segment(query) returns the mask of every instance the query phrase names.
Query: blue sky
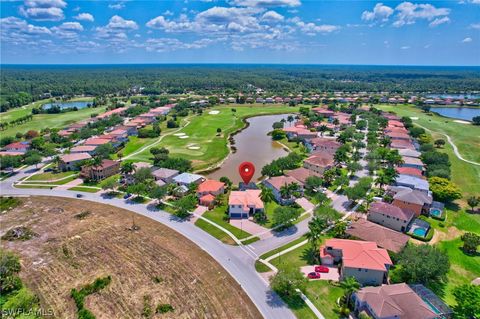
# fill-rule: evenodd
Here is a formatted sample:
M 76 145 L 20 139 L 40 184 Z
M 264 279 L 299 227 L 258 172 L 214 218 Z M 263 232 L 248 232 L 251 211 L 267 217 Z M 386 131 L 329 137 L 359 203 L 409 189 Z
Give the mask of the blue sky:
M 99 1 L 25 0 L 25 1 L 1 1 L 1 63 L 6 64 L 26 63 L 37 64 L 154 63 L 249 63 L 356 64 L 434 65 L 480 65 L 480 0 L 432 1 L 371 1 L 237 0 L 217 1 L 213 0 L 151 1 Z

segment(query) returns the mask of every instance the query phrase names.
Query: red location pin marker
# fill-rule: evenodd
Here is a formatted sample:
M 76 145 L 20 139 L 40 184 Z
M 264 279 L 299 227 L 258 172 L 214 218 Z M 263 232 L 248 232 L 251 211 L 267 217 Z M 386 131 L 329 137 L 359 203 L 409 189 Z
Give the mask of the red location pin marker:
M 239 165 L 239 173 L 243 180 L 245 184 L 248 184 L 252 178 L 255 172 L 255 166 L 250 162 L 244 162 Z

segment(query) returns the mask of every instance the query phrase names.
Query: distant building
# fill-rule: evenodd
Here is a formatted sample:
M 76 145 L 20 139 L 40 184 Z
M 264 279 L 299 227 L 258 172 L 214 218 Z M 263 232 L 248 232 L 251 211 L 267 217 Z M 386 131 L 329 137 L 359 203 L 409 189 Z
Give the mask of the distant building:
M 260 197 L 261 190 L 249 190 L 251 189 L 243 191 L 232 191 L 230 194 L 228 203 L 229 207 L 229 214 L 230 218 L 248 218 L 258 212 L 264 212 L 264 205 Z
M 86 153 L 73 153 L 69 154 L 65 154 L 60 156 L 59 169 L 63 171 L 78 170 L 83 162 L 92 158 L 90 154 Z
M 22 141 L 24 142 L 14 142 L 9 144 L 4 147 L 4 150 L 8 152 L 15 152 L 24 154 L 25 153 L 31 148 L 30 142 L 26 141 Z
M 77 146 L 70 149 L 70 153 L 72 154 L 79 153 L 87 153 L 91 155 L 94 155 L 97 146 L 92 145 L 86 146 L 88 145 L 79 145 L 81 146 Z
M 120 162 L 107 159 L 104 159 L 100 165 L 96 166 L 83 166 L 81 170 L 81 176 L 87 179 L 98 181 L 109 177 L 119 173 L 120 166 Z

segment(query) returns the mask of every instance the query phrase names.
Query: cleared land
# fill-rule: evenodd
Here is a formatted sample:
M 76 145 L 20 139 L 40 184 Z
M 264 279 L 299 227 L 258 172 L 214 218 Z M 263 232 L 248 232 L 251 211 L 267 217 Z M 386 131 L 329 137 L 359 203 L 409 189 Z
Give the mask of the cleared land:
M 229 152 L 227 139 L 228 135 L 244 127 L 244 118 L 253 116 L 297 112 L 299 107 L 290 107 L 286 105 L 263 105 L 259 104 L 245 105 L 229 104 L 231 105 L 218 106 L 204 111 L 202 115 L 191 117 L 187 126 L 177 132 L 183 134 L 189 138 L 181 138 L 177 135 L 170 135 L 165 137 L 157 146 L 169 149 L 171 155 L 186 158 L 193 161 L 193 165 L 196 170 L 205 169 L 219 162 L 227 156 Z M 150 157 L 149 149 L 130 158 L 130 160 L 143 161 L 148 161 Z M 217 135 L 217 127 L 223 131 Z M 218 114 L 210 114 L 211 111 L 218 111 Z M 236 109 L 236 113 L 231 111 L 232 108 Z
M 144 307 L 144 296 L 150 296 L 153 312 L 158 304 L 171 304 L 175 310 L 167 317 L 187 318 L 261 318 L 260 313 L 233 278 L 228 275 L 218 263 L 186 238 L 162 225 L 144 217 L 135 216 L 135 224 L 141 228 L 136 231 L 127 230 L 132 226 L 133 213 L 110 206 L 82 201 L 50 197 L 22 198 L 23 204 L 0 216 L 2 234 L 11 227 L 23 225 L 38 233 L 39 237 L 26 241 L 2 242 L 2 247 L 16 252 L 21 258 L 23 269 L 20 275 L 28 287 L 39 295 L 43 308 L 52 308 L 57 318 L 76 318 L 76 307 L 70 296 L 70 290 L 92 282 L 98 277 L 111 275 L 112 283 L 99 292 L 86 298 L 85 306 L 98 318 L 141 318 Z
M 440 138 L 446 140 L 444 136 L 439 134 L 435 134 L 435 132 L 449 135 L 454 143 L 457 147 L 460 154 L 466 159 L 480 163 L 480 127 L 472 125 L 459 123 L 453 119 L 425 113 L 421 110 L 412 106 L 400 105 L 395 106 L 391 105 L 377 105 L 374 107 L 387 111 L 392 111 L 396 113 L 400 116 L 405 116 L 417 118 L 413 122 L 431 130 L 432 137 L 436 139 Z M 465 198 L 471 196 L 480 194 L 480 166 L 470 164 L 461 160 L 456 157 L 450 144 L 447 142 L 445 146 L 440 151 L 448 154 L 451 162 L 452 177 L 452 181 L 459 185 Z

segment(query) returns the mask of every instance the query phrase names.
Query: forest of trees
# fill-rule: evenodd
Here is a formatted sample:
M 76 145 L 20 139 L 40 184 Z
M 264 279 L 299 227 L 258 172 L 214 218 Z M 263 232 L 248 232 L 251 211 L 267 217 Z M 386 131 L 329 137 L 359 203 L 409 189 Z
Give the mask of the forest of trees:
M 38 99 L 42 93 L 49 92 L 54 96 L 85 94 L 95 96 L 118 93 L 125 94 L 134 86 L 143 87 L 143 93 L 148 94 L 168 93 L 172 94 L 193 91 L 199 94 L 248 92 L 260 88 L 275 94 L 288 94 L 296 92 L 321 91 L 368 91 L 379 92 L 383 91 L 398 92 L 462 92 L 480 87 L 480 67 L 429 67 L 373 66 L 271 65 L 140 65 L 32 66 L 20 66 L 8 65 L 2 67 L 0 106 L 4 110 L 22 105 Z

